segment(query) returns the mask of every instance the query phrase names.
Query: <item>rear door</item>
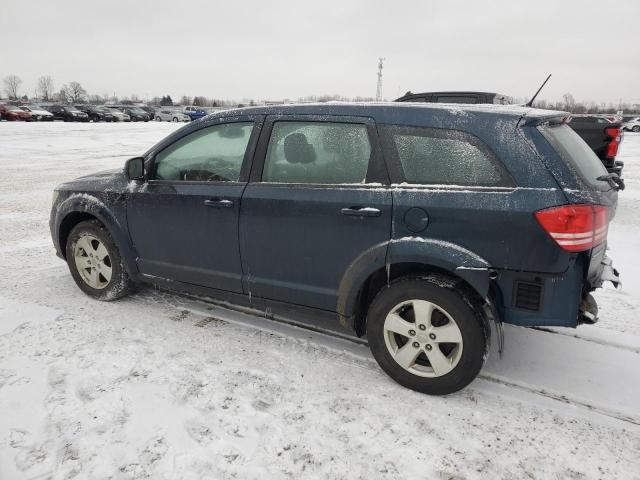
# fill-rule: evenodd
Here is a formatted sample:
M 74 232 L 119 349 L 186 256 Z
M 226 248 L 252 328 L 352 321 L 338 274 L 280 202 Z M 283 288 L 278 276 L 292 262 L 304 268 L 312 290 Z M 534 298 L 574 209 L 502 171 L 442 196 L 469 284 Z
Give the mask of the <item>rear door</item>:
M 241 251 L 246 287 L 254 296 L 332 311 L 336 311 L 338 288 L 345 271 L 362 253 L 374 246 L 387 243 L 391 234 L 391 194 L 387 186 L 388 178 L 379 147 L 374 123 L 371 119 L 358 117 L 304 116 L 269 116 L 266 121 L 251 174 L 251 181 L 243 193 L 240 223 Z
M 128 201 L 127 218 L 131 237 L 138 254 L 137 263 L 142 274 L 223 290 L 242 292 L 242 272 L 238 242 L 238 223 L 241 197 L 248 177 L 249 165 L 259 133 L 262 117 L 252 116 L 242 116 L 234 118 L 218 119 L 204 123 L 162 146 L 150 159 L 148 182 L 135 188 Z

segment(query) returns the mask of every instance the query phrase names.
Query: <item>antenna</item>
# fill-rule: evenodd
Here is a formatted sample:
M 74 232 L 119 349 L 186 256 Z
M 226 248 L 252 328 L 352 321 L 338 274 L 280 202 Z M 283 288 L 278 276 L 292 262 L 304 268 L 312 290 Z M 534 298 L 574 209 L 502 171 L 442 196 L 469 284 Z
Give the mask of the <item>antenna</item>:
M 377 84 L 376 97 L 376 101 L 382 101 L 382 79 L 383 63 L 385 59 L 386 58 L 380 57 L 379 57 L 377 78 L 378 76 Z
M 551 77 L 552 74 L 549 74 L 545 81 L 544 81 L 540 87 L 528 103 L 524 104 L 526 105 L 524 106 L 531 107 L 534 101 L 542 89 L 546 84 Z

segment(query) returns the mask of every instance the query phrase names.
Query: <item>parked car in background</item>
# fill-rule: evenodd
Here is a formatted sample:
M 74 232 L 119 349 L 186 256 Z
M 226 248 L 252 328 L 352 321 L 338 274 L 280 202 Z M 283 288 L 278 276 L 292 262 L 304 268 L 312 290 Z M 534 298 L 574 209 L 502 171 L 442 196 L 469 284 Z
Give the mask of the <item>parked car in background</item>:
M 139 106 L 137 107 L 139 108 L 145 112 L 149 118 L 149 120 L 153 120 L 155 117 L 155 115 L 156 109 L 152 107 L 144 105 Z
M 33 121 L 53 121 L 54 117 L 53 114 L 48 111 L 37 105 L 20 105 L 19 108 L 27 112 L 31 113 Z
M 102 105 L 101 110 L 107 113 L 111 114 L 113 122 L 130 122 L 131 120 L 129 115 L 115 108 L 111 108 L 103 106 Z
M 57 105 L 53 105 L 47 105 L 45 108 L 54 115 L 54 120 L 61 120 L 67 122 L 75 121 L 84 122 L 89 122 L 89 116 L 85 113 L 80 111 L 74 107 L 70 106 Z
M 192 119 L 187 115 L 178 110 L 174 110 L 162 108 L 155 111 L 155 121 L 184 122 L 188 122 Z
M 89 121 L 95 122 L 104 121 L 109 122 L 113 121 L 113 115 L 109 112 L 104 112 L 101 107 L 83 104 L 75 105 L 75 108 L 87 114 L 89 118 Z
M 138 107 L 125 106 L 120 109 L 129 116 L 132 122 L 142 121 L 145 122 L 149 121 L 150 119 L 149 115 L 145 111 Z
M 32 121 L 32 114 L 14 105 L 4 104 L 0 104 L 0 119 L 11 121 Z
M 640 116 L 635 116 L 637 117 L 632 117 L 627 120 L 623 125 L 623 129 L 635 132 L 640 132 Z
M 403 96 L 395 100 L 397 102 L 416 102 L 439 103 L 483 104 L 513 104 L 513 98 L 506 95 L 496 93 L 486 92 L 460 91 L 438 92 L 433 92 L 413 93 L 409 91 Z
M 199 119 L 207 115 L 207 113 L 202 107 L 194 106 L 185 106 L 183 109 L 183 113 L 189 116 L 192 121 L 195 120 Z
M 79 288 L 94 299 L 111 300 L 126 295 L 134 282 L 145 282 L 195 294 L 355 336 L 365 336 L 379 366 L 401 385 L 429 394 L 446 394 L 461 389 L 475 378 L 487 357 L 492 322 L 529 326 L 575 326 L 597 321 L 597 306 L 591 292 L 607 281 L 620 282 L 606 253 L 608 225 L 615 215 L 619 184 L 609 175 L 595 154 L 565 122 L 568 113 L 513 106 L 486 108 L 466 105 L 455 111 L 439 105 L 339 104 L 270 106 L 224 111 L 183 127 L 151 147 L 143 157 L 130 158 L 123 169 L 86 176 L 56 187 L 50 221 L 53 242 Z M 571 352 L 561 352 L 565 361 L 571 362 Z
M 613 122 L 604 116 L 584 114 L 586 115 L 572 115 L 568 124 L 589 146 L 595 153 L 605 166 L 608 172 L 621 175 L 622 171 L 624 165 L 622 161 L 616 161 L 616 157 L 618 149 L 623 137 L 622 123 L 617 121 Z

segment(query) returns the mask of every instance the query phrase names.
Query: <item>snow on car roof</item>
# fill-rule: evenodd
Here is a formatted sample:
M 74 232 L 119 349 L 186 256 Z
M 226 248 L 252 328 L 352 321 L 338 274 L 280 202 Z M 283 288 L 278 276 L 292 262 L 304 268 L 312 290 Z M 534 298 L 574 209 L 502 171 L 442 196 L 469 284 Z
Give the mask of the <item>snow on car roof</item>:
M 426 113 L 439 114 L 448 113 L 454 115 L 462 115 L 472 113 L 482 115 L 495 115 L 517 119 L 525 116 L 530 119 L 541 119 L 545 118 L 567 116 L 567 112 L 539 109 L 522 105 L 436 103 L 414 102 L 370 102 L 364 103 L 348 102 L 328 102 L 324 103 L 313 103 L 263 106 L 238 108 L 213 113 L 208 116 L 212 118 L 221 116 L 238 115 L 271 115 L 284 114 L 373 116 L 382 121 L 385 117 L 394 117 L 397 113 L 422 115 Z

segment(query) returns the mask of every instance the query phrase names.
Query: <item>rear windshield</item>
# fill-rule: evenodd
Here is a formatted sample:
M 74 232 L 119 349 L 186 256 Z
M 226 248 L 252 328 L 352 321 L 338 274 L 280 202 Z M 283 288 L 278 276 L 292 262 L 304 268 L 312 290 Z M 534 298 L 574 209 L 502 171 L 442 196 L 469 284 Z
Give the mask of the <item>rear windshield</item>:
M 588 185 L 596 188 L 605 190 L 610 187 L 608 181 L 604 180 L 597 180 L 597 178 L 607 174 L 607 171 L 601 161 L 593 151 L 575 131 L 565 124 L 554 126 L 543 126 L 539 128 L 543 134 L 550 142 L 559 154 L 578 174 L 583 181 Z

